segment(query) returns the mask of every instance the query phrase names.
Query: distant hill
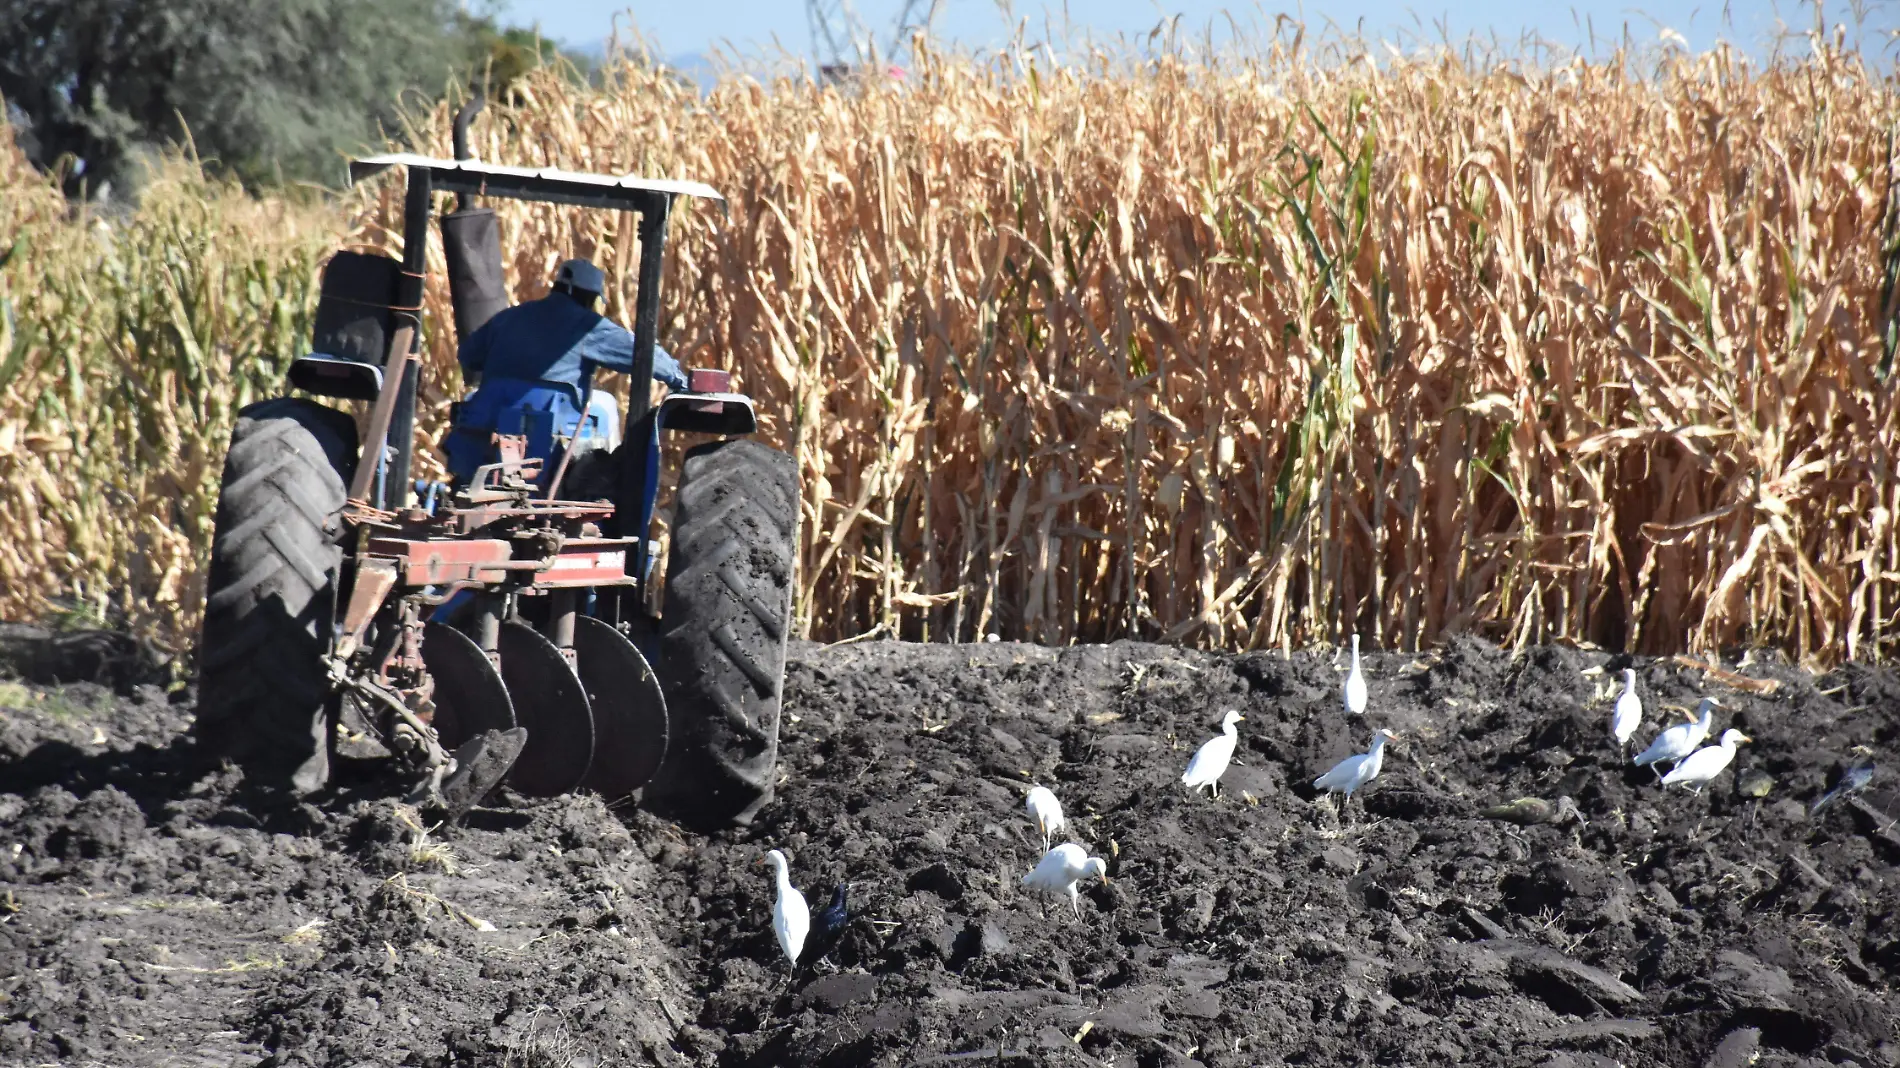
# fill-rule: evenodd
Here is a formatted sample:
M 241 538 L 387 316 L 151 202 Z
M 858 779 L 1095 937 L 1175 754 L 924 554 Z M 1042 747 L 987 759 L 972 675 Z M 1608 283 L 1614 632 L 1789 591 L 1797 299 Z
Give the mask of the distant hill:
M 674 53 L 662 60 L 662 65 L 697 85 L 704 92 L 717 82 L 718 68 L 701 51 Z M 606 38 L 592 41 L 560 41 L 558 47 L 564 55 L 586 66 L 597 68 L 605 62 L 609 53 L 609 42 Z
M 719 69 L 701 52 L 685 52 L 670 56 L 665 62 L 666 66 L 678 74 L 696 83 L 703 92 L 711 88 L 718 80 Z

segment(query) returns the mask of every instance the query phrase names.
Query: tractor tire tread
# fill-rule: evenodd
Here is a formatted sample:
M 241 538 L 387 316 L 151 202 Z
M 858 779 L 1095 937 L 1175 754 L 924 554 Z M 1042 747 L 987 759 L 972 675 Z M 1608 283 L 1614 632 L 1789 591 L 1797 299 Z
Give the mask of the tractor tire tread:
M 669 551 L 659 670 L 666 697 L 673 738 L 663 765 L 645 794 L 649 807 L 704 830 L 746 821 L 770 800 L 777 775 L 777 746 L 792 601 L 797 529 L 796 468 L 791 456 L 744 439 L 710 443 L 689 450 L 682 470 Z
M 241 410 L 227 454 L 216 518 L 199 655 L 201 684 L 193 733 L 208 751 L 237 761 L 256 785 L 305 793 L 321 786 L 328 774 L 324 716 L 332 691 L 322 663 L 342 558 L 330 519 L 343 506 L 356 451 L 356 426 L 347 414 L 301 398 L 276 398 Z

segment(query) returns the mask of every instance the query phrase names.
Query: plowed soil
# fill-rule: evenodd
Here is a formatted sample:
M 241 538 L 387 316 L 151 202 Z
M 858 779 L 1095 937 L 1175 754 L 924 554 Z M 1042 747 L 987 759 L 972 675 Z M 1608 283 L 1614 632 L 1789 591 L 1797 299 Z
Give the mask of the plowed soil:
M 1756 740 L 1704 794 L 1663 790 L 1607 741 L 1605 725 L 1624 658 L 1563 647 L 1512 654 L 1463 640 L 1426 656 L 1371 655 L 1369 714 L 1349 720 L 1339 708 L 1340 663 L 1325 653 L 1222 655 L 1135 644 L 1060 649 L 874 643 L 795 650 L 788 683 L 780 795 L 753 826 L 706 839 L 586 796 L 537 803 L 502 794 L 460 826 L 424 831 L 379 763 L 345 765 L 335 791 L 299 804 L 254 794 L 228 769 L 204 766 L 187 737 L 191 699 L 117 677 L 117 686 L 55 681 L 60 668 L 28 664 L 39 681 L 0 682 L 0 1064 L 547 1065 L 1252 1065 L 1257 1064 L 1800 1065 L 1900 1063 L 1900 764 L 1900 675 L 1851 665 L 1816 678 L 1767 655 L 1729 662 L 1727 681 L 1674 661 L 1636 661 L 1650 734 L 1706 693 L 1723 701 L 1716 727 L 1739 726 Z M 1019 883 L 1043 849 L 1020 806 L 1032 780 L 1054 787 L 1071 815 L 1071 837 L 1108 859 L 1110 882 L 1084 887 L 1079 909 L 1026 896 Z M 856 918 L 827 960 L 792 977 L 769 930 L 771 848 L 778 847 L 815 909 L 848 880 Z M 1346 812 L 1305 785 L 1383 725 L 1400 732 L 1381 776 Z M 1228 707 L 1244 713 L 1239 750 L 1219 800 L 1186 797 L 1177 779 Z M 1882 762 L 1869 788 L 1813 814 L 1811 805 L 1859 752 Z M 1485 812 L 1519 797 L 1571 800 L 1551 822 L 1519 824 Z

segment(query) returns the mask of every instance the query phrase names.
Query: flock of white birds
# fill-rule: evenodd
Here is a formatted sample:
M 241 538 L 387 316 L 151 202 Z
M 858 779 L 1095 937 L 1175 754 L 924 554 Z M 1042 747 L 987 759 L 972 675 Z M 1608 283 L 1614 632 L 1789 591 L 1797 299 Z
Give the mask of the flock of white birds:
M 1737 729 L 1725 729 L 1716 745 L 1701 746 L 1712 729 L 1716 699 L 1704 696 L 1696 713 L 1684 713 L 1687 722 L 1663 729 L 1632 763 L 1653 768 L 1663 785 L 1684 784 L 1698 792 L 1731 764 L 1738 743 L 1753 741 Z M 1061 804 L 1053 790 L 1036 784 L 1027 792 L 1026 809 L 1043 841 L 1044 856 L 1022 880 L 1023 887 L 1058 898 L 1066 896 L 1079 920 L 1079 883 L 1092 877 L 1108 882 L 1106 862 L 1075 842 L 1050 845 L 1067 824 Z M 777 887 L 772 926 L 788 962 L 796 968 L 811 924 L 806 898 L 791 884 L 787 860 L 776 848 L 766 855 L 774 867 Z M 1245 720 L 1237 710 L 1225 711 L 1219 733 L 1197 748 L 1180 780 L 1193 797 L 1204 789 L 1218 799 L 1218 783 L 1231 764 L 1238 742 L 1237 724 Z M 1316 788 L 1349 798 L 1380 774 L 1386 745 L 1399 736 L 1384 728 L 1375 730 L 1367 752 L 1347 757 L 1312 782 Z M 1612 739 L 1625 749 L 1642 724 L 1643 708 L 1632 669 L 1624 669 L 1624 687 L 1613 708 L 1610 729 Z M 1351 662 L 1343 687 L 1343 708 L 1350 717 L 1365 714 L 1369 694 L 1360 662 L 1360 639 L 1351 637 Z M 1673 765 L 1666 775 L 1659 769 L 1662 764 Z

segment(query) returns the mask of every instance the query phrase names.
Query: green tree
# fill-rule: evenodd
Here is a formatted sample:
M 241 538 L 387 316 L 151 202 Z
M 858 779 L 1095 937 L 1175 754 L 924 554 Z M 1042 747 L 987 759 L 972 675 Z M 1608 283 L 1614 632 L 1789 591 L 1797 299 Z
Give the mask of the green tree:
M 530 70 L 564 61 L 581 80 L 594 75 L 594 64 L 585 56 L 561 52 L 553 43 L 541 37 L 536 29 L 497 26 L 491 17 L 470 17 L 467 22 L 472 52 L 481 68 L 476 72 L 478 81 L 486 78 L 492 94 L 499 98 L 504 96 L 511 85 Z
M 493 65 L 501 75 L 544 58 L 528 34 L 498 28 L 490 14 L 467 14 L 456 0 L 0 0 L 0 93 L 30 124 L 25 146 L 41 167 L 66 166 L 69 194 L 109 181 L 120 189 L 137 176 L 133 160 L 143 148 L 187 139 L 206 162 L 255 184 L 286 179 L 336 184 L 343 175 L 341 155 L 380 141 L 394 129 L 404 94 L 437 97 L 459 76 Z

